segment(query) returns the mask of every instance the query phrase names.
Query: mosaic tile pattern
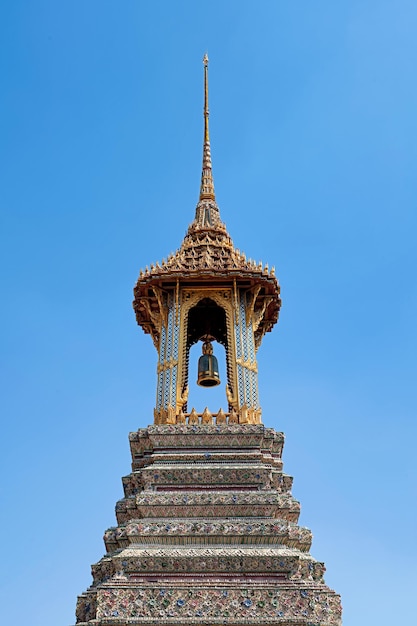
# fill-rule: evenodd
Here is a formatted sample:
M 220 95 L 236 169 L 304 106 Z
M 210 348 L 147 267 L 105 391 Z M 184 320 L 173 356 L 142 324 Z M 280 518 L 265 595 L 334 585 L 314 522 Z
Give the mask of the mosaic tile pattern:
M 133 543 L 152 543 L 156 541 L 173 544 L 176 540 L 182 544 L 197 542 L 200 546 L 209 543 L 213 543 L 212 538 L 219 543 L 248 544 L 252 545 L 258 543 L 268 545 L 272 543 L 296 548 L 302 551 L 306 551 L 310 549 L 312 537 L 310 530 L 285 520 L 261 519 L 224 519 L 218 518 L 213 520 L 201 519 L 194 520 L 165 518 L 157 520 L 150 519 L 134 520 L 125 525 L 108 529 L 104 535 L 104 539 L 107 551 L 112 552 Z M 189 541 L 180 541 L 184 539 Z
M 322 582 L 325 568 L 323 563 L 319 563 L 307 555 L 299 551 L 284 547 L 274 547 L 264 548 L 243 546 L 233 547 L 228 546 L 179 548 L 181 547 L 146 547 L 130 546 L 112 557 L 105 557 L 91 568 L 95 584 L 106 581 L 116 574 L 124 573 L 129 580 L 142 573 L 189 573 L 194 572 L 241 574 L 246 572 L 270 574 L 277 574 L 280 579 L 284 573 L 286 579 L 302 579 L 311 581 Z
M 195 486 L 207 484 L 220 486 L 231 485 L 250 485 L 266 491 L 272 487 L 281 493 L 290 491 L 292 484 L 292 477 L 277 471 L 271 466 L 257 464 L 249 465 L 247 461 L 240 465 L 236 463 L 227 467 L 223 464 L 213 464 L 209 467 L 204 463 L 195 462 L 191 468 L 189 464 L 177 464 L 168 468 L 160 463 L 156 463 L 140 472 L 133 473 L 122 479 L 125 496 L 129 497 L 147 489 L 154 487 L 158 489 L 166 486 L 187 485 Z
M 184 490 L 179 493 L 173 492 L 163 493 L 144 491 L 135 496 L 121 500 L 116 504 L 116 517 L 119 523 L 124 523 L 131 519 L 139 517 L 160 517 L 162 509 L 167 516 L 180 517 L 214 517 L 228 515 L 232 517 L 251 516 L 257 517 L 261 516 L 277 518 L 297 522 L 300 511 L 300 505 L 292 496 L 272 491 L 246 492 L 239 491 L 227 492 L 197 492 Z
M 208 620 L 212 623 L 222 622 L 235 624 L 240 622 L 259 623 L 265 622 L 282 624 L 289 623 L 304 624 L 311 626 L 337 626 L 341 624 L 341 611 L 338 596 L 327 593 L 316 586 L 305 588 L 267 587 L 257 588 L 251 587 L 238 589 L 229 587 L 211 588 L 168 587 L 134 589 L 130 588 L 100 589 L 97 594 L 97 618 L 105 623 L 111 618 L 132 620 L 132 623 L 154 623 L 160 620 L 170 623 L 186 622 L 191 623 Z
M 283 435 L 261 425 L 226 425 L 220 428 L 214 425 L 181 426 L 155 425 L 130 435 L 133 472 L 122 479 L 125 496 L 116 505 L 118 526 L 108 529 L 104 536 L 107 554 L 92 567 L 93 583 L 89 590 L 78 598 L 77 624 L 90 626 L 146 624 L 229 624 L 290 624 L 294 626 L 341 626 L 340 598 L 324 582 L 325 565 L 309 555 L 312 536 L 308 529 L 298 526 L 299 504 L 291 495 L 292 478 L 282 472 Z

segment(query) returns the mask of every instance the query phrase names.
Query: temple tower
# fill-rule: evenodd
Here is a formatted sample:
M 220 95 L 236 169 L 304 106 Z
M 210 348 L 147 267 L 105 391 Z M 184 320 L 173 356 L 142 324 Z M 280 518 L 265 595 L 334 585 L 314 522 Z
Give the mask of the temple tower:
M 133 471 L 123 479 L 124 497 L 116 505 L 117 525 L 105 531 L 106 555 L 92 567 L 93 585 L 77 599 L 77 623 L 81 626 L 220 624 L 238 626 L 245 624 L 274 624 L 298 626 L 341 626 L 340 597 L 326 586 L 323 577 L 325 566 L 310 555 L 311 531 L 297 525 L 301 505 L 291 495 L 292 478 L 283 472 L 282 455 L 284 435 L 263 425 L 258 394 L 258 372 L 256 355 L 263 337 L 277 321 L 280 307 L 279 287 L 274 271 L 251 260 L 235 247 L 220 217 L 215 197 L 210 148 L 208 94 L 208 57 L 204 56 L 204 132 L 201 186 L 195 216 L 177 253 L 141 272 L 134 290 L 134 307 L 138 324 L 151 335 L 158 355 L 154 424 L 129 435 Z M 189 386 L 195 383 L 189 369 L 190 348 L 201 342 L 202 353 L 195 376 L 201 386 L 210 387 L 219 384 L 216 344 L 224 345 L 226 379 L 225 408 L 188 407 Z

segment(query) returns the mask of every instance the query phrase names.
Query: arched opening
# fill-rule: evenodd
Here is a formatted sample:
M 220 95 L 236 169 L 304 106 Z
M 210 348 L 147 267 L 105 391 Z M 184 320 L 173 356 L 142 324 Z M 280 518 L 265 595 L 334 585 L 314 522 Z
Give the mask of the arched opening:
M 201 299 L 197 304 L 189 310 L 187 324 L 186 355 L 186 370 L 185 383 L 189 388 L 189 395 L 186 410 L 193 408 L 200 412 L 207 406 L 212 413 L 221 408 L 227 411 L 228 407 L 225 387 L 228 382 L 228 345 L 226 315 L 225 310 L 209 297 Z M 206 388 L 196 385 L 198 360 L 202 353 L 203 342 L 208 335 L 211 339 L 214 353 L 218 361 L 221 385 Z
M 227 343 L 226 313 L 223 308 L 218 305 L 211 298 L 202 298 L 197 305 L 191 308 L 188 314 L 187 335 L 187 349 L 207 335 L 211 335 L 219 343 L 226 347 Z

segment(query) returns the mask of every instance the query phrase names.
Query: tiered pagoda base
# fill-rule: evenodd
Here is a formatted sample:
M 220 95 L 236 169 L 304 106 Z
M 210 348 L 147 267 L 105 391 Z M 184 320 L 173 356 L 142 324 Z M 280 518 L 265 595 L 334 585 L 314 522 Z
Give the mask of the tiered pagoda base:
M 324 565 L 310 556 L 311 531 L 297 525 L 301 505 L 291 496 L 292 478 L 282 472 L 283 435 L 260 424 L 178 425 L 154 425 L 130 434 L 132 473 L 123 479 L 125 497 L 116 506 L 117 527 L 107 530 L 104 537 L 107 553 L 92 569 L 94 583 L 78 600 L 76 616 L 78 626 L 150 624 L 219 624 L 226 625 L 273 624 L 299 626 L 341 626 L 341 598 L 326 586 L 323 579 Z

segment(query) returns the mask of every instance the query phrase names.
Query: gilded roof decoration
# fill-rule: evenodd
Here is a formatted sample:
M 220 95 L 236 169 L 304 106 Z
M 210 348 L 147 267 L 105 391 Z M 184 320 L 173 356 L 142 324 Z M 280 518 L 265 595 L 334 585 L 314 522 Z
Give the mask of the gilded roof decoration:
M 134 307 L 138 323 L 145 331 L 155 335 L 158 331 L 153 314 L 158 315 L 160 308 L 157 301 L 157 297 L 148 291 L 154 287 L 163 287 L 164 283 L 174 283 L 178 280 L 182 282 L 198 279 L 202 283 L 213 283 L 215 279 L 226 282 L 234 279 L 245 282 L 249 288 L 259 285 L 258 294 L 253 303 L 258 325 L 258 345 L 264 333 L 270 330 L 277 321 L 281 302 L 279 295 L 280 290 L 274 269 L 252 259 L 235 247 L 231 238 L 220 218 L 219 210 L 215 201 L 204 199 L 197 204 L 195 219 L 191 224 L 179 249 L 161 262 L 157 262 L 141 272 L 134 291 Z
M 205 54 L 204 61 L 204 128 L 202 169 L 199 199 L 196 207 L 194 221 L 190 224 L 180 248 L 166 259 L 153 263 L 141 271 L 134 292 L 134 307 L 138 323 L 146 333 L 150 333 L 157 346 L 159 342 L 160 326 L 163 322 L 164 308 L 161 304 L 161 289 L 169 289 L 178 282 L 182 283 L 198 280 L 201 285 L 218 281 L 223 284 L 236 280 L 238 284 L 243 283 L 246 289 L 256 289 L 257 293 L 252 303 L 252 312 L 255 316 L 256 324 L 256 342 L 258 347 L 265 332 L 269 331 L 277 321 L 281 302 L 279 295 L 280 290 L 274 269 L 253 260 L 235 247 L 225 225 L 221 220 L 219 208 L 215 198 L 209 130 L 208 85 L 208 58 Z

